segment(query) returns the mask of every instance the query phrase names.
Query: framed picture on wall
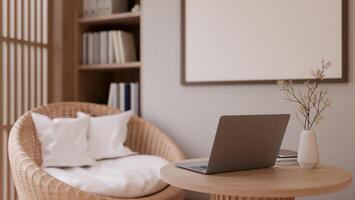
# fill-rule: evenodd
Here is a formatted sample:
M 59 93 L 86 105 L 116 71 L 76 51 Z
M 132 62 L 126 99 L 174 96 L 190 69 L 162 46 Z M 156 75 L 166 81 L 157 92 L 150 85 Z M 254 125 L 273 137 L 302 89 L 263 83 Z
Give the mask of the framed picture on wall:
M 280 79 L 305 80 L 311 78 L 311 71 L 320 67 L 322 58 L 331 61 L 331 66 L 327 72 L 327 82 L 347 82 L 347 0 L 245 0 L 182 0 L 182 65 L 181 76 L 182 84 L 203 84 L 263 82 L 273 82 Z

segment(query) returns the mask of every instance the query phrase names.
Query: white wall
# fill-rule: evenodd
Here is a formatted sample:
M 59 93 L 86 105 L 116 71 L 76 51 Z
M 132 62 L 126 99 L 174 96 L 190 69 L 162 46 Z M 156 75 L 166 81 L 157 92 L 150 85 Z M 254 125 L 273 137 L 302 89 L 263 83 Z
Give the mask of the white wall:
M 181 86 L 180 81 L 181 54 L 180 27 L 180 0 L 142 0 L 143 13 L 142 30 L 143 43 L 142 92 L 143 116 L 155 124 L 170 135 L 182 148 L 188 157 L 199 157 L 208 155 L 212 144 L 219 115 L 224 114 L 245 114 L 268 113 L 279 113 L 292 112 L 293 107 L 289 103 L 282 100 L 276 84 L 259 84 L 200 86 Z M 349 75 L 350 79 L 349 83 L 333 84 L 326 84 L 331 94 L 332 105 L 326 114 L 324 119 L 316 130 L 319 134 L 319 143 L 322 162 L 338 166 L 355 173 L 355 83 L 353 79 L 355 72 L 352 68 L 355 64 L 355 1 L 349 1 L 350 24 L 349 31 Z M 284 140 L 283 147 L 297 149 L 299 134 L 302 129 L 294 117 L 292 117 Z M 355 186 L 339 193 L 304 199 L 345 200 L 353 200 L 355 196 Z M 205 199 L 206 196 L 189 193 L 189 198 Z

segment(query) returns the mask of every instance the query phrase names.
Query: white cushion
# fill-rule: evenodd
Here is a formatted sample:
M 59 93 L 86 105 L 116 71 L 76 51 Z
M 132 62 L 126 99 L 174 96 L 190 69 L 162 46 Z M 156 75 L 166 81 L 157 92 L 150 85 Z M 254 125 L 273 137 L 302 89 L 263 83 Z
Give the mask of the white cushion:
M 89 120 L 89 117 L 77 118 L 56 118 L 52 120 L 47 116 L 36 113 L 31 113 L 35 126 L 37 135 L 41 143 L 42 157 L 43 162 L 41 166 L 46 167 L 54 166 L 59 167 L 86 166 L 95 164 L 95 160 L 89 156 L 88 151 L 88 145 L 87 136 Z
M 160 191 L 168 185 L 160 180 L 160 169 L 169 162 L 164 159 L 156 156 L 142 155 L 135 155 L 126 157 L 99 161 L 94 166 L 88 167 L 80 167 L 60 169 L 61 168 L 46 168 L 45 170 L 51 175 L 63 182 L 87 192 L 90 192 L 108 196 L 123 198 L 135 198 L 153 194 Z
M 132 115 L 131 111 L 120 113 L 119 114 L 103 116 L 95 117 L 90 117 L 89 130 L 88 136 L 89 144 L 89 152 L 92 157 L 96 159 L 113 158 L 125 156 L 129 155 L 134 154 L 130 149 L 124 146 L 125 141 L 127 136 L 127 125 Z M 77 112 L 78 117 L 86 117 L 90 115 L 82 112 Z

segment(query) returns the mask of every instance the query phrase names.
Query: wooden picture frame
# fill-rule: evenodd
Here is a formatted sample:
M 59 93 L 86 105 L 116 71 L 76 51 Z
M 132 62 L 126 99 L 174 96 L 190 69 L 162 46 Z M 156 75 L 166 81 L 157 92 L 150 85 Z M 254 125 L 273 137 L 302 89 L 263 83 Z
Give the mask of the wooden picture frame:
M 252 83 L 255 84 L 275 83 L 276 80 L 281 79 L 291 79 L 297 82 L 302 82 L 305 80 L 310 79 L 310 77 L 294 78 L 284 77 L 272 79 L 257 79 L 237 80 L 239 79 L 231 80 L 200 80 L 192 81 L 188 79 L 186 74 L 188 70 L 188 65 L 186 57 L 187 57 L 186 52 L 187 54 L 186 34 L 188 34 L 186 28 L 186 21 L 189 19 L 186 19 L 186 0 L 181 0 L 181 58 L 182 62 L 181 67 L 181 85 L 192 85 L 231 84 L 248 84 Z M 341 66 L 337 67 L 342 71 L 339 73 L 339 77 L 327 78 L 324 82 L 333 83 L 343 83 L 348 81 L 348 19 L 348 0 L 338 0 L 341 5 L 341 39 L 341 55 L 339 59 L 341 59 Z M 221 0 L 219 3 L 223 3 Z

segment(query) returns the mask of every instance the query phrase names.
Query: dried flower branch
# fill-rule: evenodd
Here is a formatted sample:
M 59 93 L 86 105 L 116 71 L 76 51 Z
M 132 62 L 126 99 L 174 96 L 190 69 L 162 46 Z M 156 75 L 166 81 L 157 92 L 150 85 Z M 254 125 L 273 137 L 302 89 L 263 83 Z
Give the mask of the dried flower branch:
M 297 119 L 302 125 L 305 130 L 311 130 L 314 125 L 319 123 L 322 118 L 322 114 L 326 108 L 330 106 L 330 101 L 328 97 L 328 93 L 327 89 L 321 88 L 319 86 L 320 82 L 325 79 L 325 73 L 330 66 L 330 62 L 322 59 L 321 64 L 321 69 L 316 70 L 311 72 L 312 76 L 315 79 L 305 81 L 304 83 L 305 89 L 302 91 L 296 91 L 292 80 L 279 80 L 278 85 L 280 86 L 280 90 L 285 94 L 285 100 L 298 104 L 298 112 L 302 115 L 300 116 L 296 114 Z M 301 117 L 304 119 L 302 121 Z

